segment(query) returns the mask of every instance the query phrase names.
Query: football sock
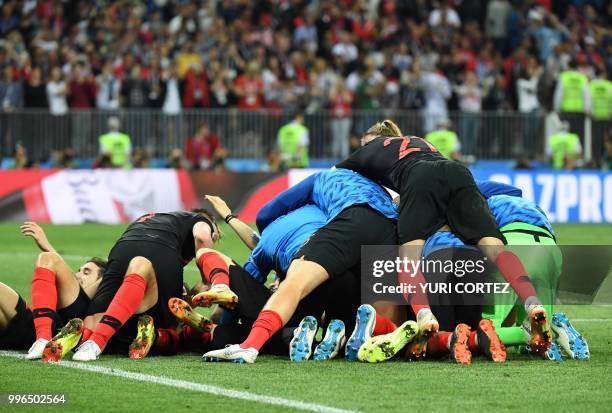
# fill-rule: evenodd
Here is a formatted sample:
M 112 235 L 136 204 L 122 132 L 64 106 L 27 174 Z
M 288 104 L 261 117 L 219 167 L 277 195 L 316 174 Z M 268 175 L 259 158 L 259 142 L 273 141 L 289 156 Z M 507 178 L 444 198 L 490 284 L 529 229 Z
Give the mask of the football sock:
M 505 346 L 514 346 L 525 345 L 526 343 L 525 335 L 521 327 L 501 327 L 496 329 L 496 331 L 498 336 Z
M 143 300 L 147 284 L 146 280 L 138 274 L 127 274 L 120 287 L 99 324 L 96 327 L 90 338 L 102 349 L 114 334 L 136 311 Z
M 429 338 L 427 345 L 427 353 L 433 355 L 444 355 L 449 353 L 449 345 L 452 332 L 439 332 L 438 334 L 434 334 L 433 336 Z
M 477 330 L 475 330 L 471 332 L 471 333 L 468 340 L 468 348 L 473 355 L 475 355 L 479 353 L 478 343 L 477 338 Z
M 239 346 L 244 349 L 249 348 L 254 348 L 259 351 L 266 341 L 281 328 L 284 324 L 279 314 L 271 310 L 264 310 L 260 312 L 258 317 L 253 324 L 251 331 L 245 341 Z
M 375 336 L 382 335 L 393 332 L 397 327 L 391 320 L 378 314 L 376 314 L 375 326 L 372 334 Z
M 533 285 L 529 279 L 526 271 L 523 265 L 516 255 L 509 251 L 503 251 L 498 256 L 495 262 L 500 272 L 503 276 L 505 280 L 509 282 L 511 286 L 523 302 L 524 303 L 531 297 L 535 298 L 539 302 L 537 299 L 537 295 Z
M 81 343 L 83 343 L 89 339 L 93 333 L 94 332 L 90 329 L 86 327 L 84 327 L 80 342 Z
M 198 266 L 201 272 L 204 281 L 211 285 L 222 284 L 229 286 L 229 268 L 226 262 L 220 254 L 214 251 L 210 251 L 202 254 L 198 260 Z
M 410 273 L 402 272 L 404 271 L 399 272 L 398 277 L 400 284 L 409 284 L 414 289 L 414 293 L 405 292 L 404 295 L 405 300 L 410 303 L 415 315 L 423 308 L 430 308 L 427 293 L 420 287 L 426 283 L 424 276 L 420 270 L 417 269 L 413 278 Z
M 172 355 L 178 353 L 181 342 L 179 335 L 175 328 L 156 328 L 156 335 L 154 343 L 153 348 L 156 354 L 163 355 Z
M 36 339 L 41 339 L 51 340 L 52 336 L 52 330 L 53 318 L 56 312 L 57 300 L 56 277 L 54 272 L 46 268 L 40 267 L 36 267 L 34 273 L 31 285 L 32 309 L 36 334 Z
M 189 349 L 210 343 L 212 339 L 212 333 L 213 329 L 208 332 L 202 332 L 198 331 L 190 326 L 185 325 L 181 331 L 180 336 L 182 347 Z

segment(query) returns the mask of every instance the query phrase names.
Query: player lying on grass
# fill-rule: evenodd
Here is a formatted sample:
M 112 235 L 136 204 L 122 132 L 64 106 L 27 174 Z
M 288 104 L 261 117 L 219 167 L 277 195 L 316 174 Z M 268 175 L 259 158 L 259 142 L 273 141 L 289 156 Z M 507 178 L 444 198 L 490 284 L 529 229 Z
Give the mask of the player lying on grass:
M 525 265 L 530 278 L 537 289 L 540 296 L 545 298 L 544 305 L 548 314 L 553 314 L 551 325 L 555 342 L 545 351 L 537 344 L 542 340 L 534 332 L 522 307 L 517 305 L 518 301 L 516 294 L 494 294 L 494 305 L 486 305 L 482 310 L 482 317 L 491 320 L 505 346 L 520 346 L 527 345 L 531 353 L 539 354 L 551 360 L 558 361 L 562 359 L 561 350 L 571 358 L 585 360 L 589 358 L 588 344 L 579 332 L 573 327 L 564 313 L 552 313 L 561 274 L 562 262 L 562 254 L 556 243 L 553 228 L 545 214 L 534 202 L 522 198 L 518 195 L 495 195 L 487 198 L 487 202 L 498 225 L 507 242 L 508 248 L 514 251 Z M 425 256 L 439 248 L 461 247 L 465 244 L 451 232 L 437 232 L 428 239 L 424 251 Z M 439 344 L 436 348 L 445 351 Z
M 260 238 L 252 235 L 252 229 L 235 217 L 224 201 L 217 197 L 207 196 L 221 217 L 228 221 L 243 240 L 257 239 L 257 244 L 245 243 L 253 250 L 244 267 L 254 279 L 263 284 L 272 270 L 280 277 L 284 279 L 293 258 L 305 242 L 320 228 L 324 226 L 328 218 L 317 206 L 309 204 L 281 216 L 266 224 Z M 319 311 L 311 311 L 310 314 L 315 316 L 314 320 L 321 322 L 320 315 L 324 308 L 327 327 L 325 338 L 320 345 L 316 347 L 314 354 L 315 359 L 327 359 L 338 352 L 341 345 L 345 329 L 353 329 L 355 312 L 360 302 L 359 279 L 352 274 L 346 272 L 319 287 L 298 306 L 298 310 L 291 319 L 295 321 L 301 319 L 304 309 L 310 306 L 305 304 L 312 301 L 321 303 Z M 311 341 L 297 344 L 291 348 L 290 355 L 291 360 L 301 360 L 309 358 L 312 346 L 313 335 L 306 334 L 299 336 Z M 385 333 L 396 327 L 390 321 L 379 316 L 376 320 L 375 334 Z M 365 334 L 365 329 L 355 329 L 349 341 L 364 341 L 360 335 Z M 311 322 L 309 326 L 316 330 L 315 324 Z M 198 302 L 198 295 L 193 300 Z M 258 311 L 263 307 L 263 302 Z
M 51 346 L 50 341 L 63 325 L 74 319 L 83 317 L 89 303 L 100 283 L 102 274 L 107 265 L 106 261 L 95 257 L 88 260 L 75 273 L 66 263 L 49 241 L 43 229 L 35 222 L 25 222 L 21 227 L 22 234 L 33 239 L 41 252 L 37 259 L 31 286 L 32 304 L 29 308 L 24 299 L 8 286 L 0 283 L 0 312 L 2 316 L 0 323 L 0 348 L 24 349 L 29 347 L 26 359 L 42 359 L 46 361 L 54 360 L 62 351 L 61 347 Z M 74 340 L 70 333 L 82 329 L 81 323 L 75 321 L 55 338 L 60 345 L 65 339 Z
M 373 126 L 361 138 L 362 146 L 347 159 L 335 166 L 353 170 L 395 191 L 400 194 L 399 216 L 397 225 L 400 247 L 399 256 L 415 262 L 421 259 L 422 248 L 427 239 L 446 224 L 466 244 L 477 245 L 491 262 L 495 263 L 500 272 L 522 300 L 531 323 L 531 328 L 545 340 L 535 344 L 545 351 L 550 343 L 546 311 L 542 305 L 523 265 L 515 254 L 505 249 L 500 232 L 483 197 L 479 191 L 469 170 L 459 163 L 445 159 L 430 143 L 420 138 L 404 136 L 393 122 L 386 120 Z M 429 307 L 427 296 L 421 293 L 412 295 L 409 299 L 417 314 L 420 332 L 432 333 L 438 330 L 438 324 Z M 416 286 L 424 281 L 423 274 L 418 270 L 399 274 L 400 282 Z
M 97 359 L 112 338 L 118 347 L 129 344 L 134 336 L 135 314 L 145 313 L 152 317 L 159 328 L 176 328 L 176 320 L 168 308 L 168 299 L 181 295 L 183 287 L 183 267 L 195 257 L 204 279 L 214 285 L 217 280 L 227 278 L 226 272 L 211 273 L 210 268 L 215 266 L 207 262 L 207 255 L 219 237 L 219 230 L 212 217 L 206 210 L 195 210 L 191 212 L 152 213 L 142 216 L 128 227 L 110 251 L 109 262 L 101 283 L 87 310 L 85 341 L 73 355 L 73 360 L 88 361 Z M 145 347 L 136 346 L 130 349 L 130 357 L 137 358 L 148 352 L 153 339 L 142 340 Z M 134 321 L 127 324 L 128 319 Z M 151 328 L 145 331 L 153 332 Z
M 263 208 L 258 215 L 258 228 L 265 231 L 268 224 L 278 217 L 309 203 L 316 204 L 327 217 L 327 223 L 313 234 L 292 257 L 286 276 L 281 282 L 278 289 L 270 298 L 254 323 L 249 337 L 239 345 L 233 345 L 221 351 L 212 351 L 204 355 L 207 359 L 245 362 L 254 362 L 261 347 L 273 335 L 292 317 L 300 301 L 327 280 L 359 265 L 362 245 L 384 245 L 395 244 L 395 208 L 388 193 L 380 186 L 354 172 L 343 170 L 333 170 L 318 173 L 282 193 Z M 362 343 L 349 340 L 346 347 L 347 358 L 353 360 L 357 358 L 357 352 Z M 408 322 L 401 327 L 407 337 L 412 335 L 413 325 Z M 366 314 L 370 324 L 374 324 L 375 314 Z

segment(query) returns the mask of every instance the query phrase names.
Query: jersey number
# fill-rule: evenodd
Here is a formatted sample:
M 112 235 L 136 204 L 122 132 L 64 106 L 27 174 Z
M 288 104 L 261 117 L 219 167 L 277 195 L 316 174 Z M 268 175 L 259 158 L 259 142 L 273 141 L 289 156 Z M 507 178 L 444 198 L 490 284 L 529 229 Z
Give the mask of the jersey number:
M 393 139 L 403 139 L 399 149 L 399 161 L 411 153 L 423 151 L 423 148 L 417 147 L 409 147 L 411 140 L 416 140 L 425 144 L 429 148 L 431 152 L 437 152 L 437 149 L 428 141 L 418 137 L 405 137 L 401 138 L 387 138 L 384 142 L 385 147 L 389 145 Z

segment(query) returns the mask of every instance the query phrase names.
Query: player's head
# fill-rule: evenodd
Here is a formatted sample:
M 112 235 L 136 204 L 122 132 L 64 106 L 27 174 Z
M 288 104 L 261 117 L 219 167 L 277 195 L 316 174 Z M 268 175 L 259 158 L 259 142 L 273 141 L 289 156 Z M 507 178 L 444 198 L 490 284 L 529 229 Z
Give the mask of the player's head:
M 92 257 L 79 268 L 78 272 L 76 272 L 75 276 L 81 287 L 85 288 L 91 285 L 100 279 L 107 267 L 107 261 L 101 258 L 96 257 Z
M 399 137 L 403 135 L 399 127 L 392 121 L 387 119 L 377 123 L 370 127 L 361 138 L 361 144 L 362 146 L 368 143 L 377 137 Z
M 214 244 L 221 238 L 222 234 L 218 226 L 214 217 L 207 209 L 203 208 L 197 208 L 192 210 L 192 212 L 202 215 L 205 219 L 210 228 L 211 232 L 211 238 Z

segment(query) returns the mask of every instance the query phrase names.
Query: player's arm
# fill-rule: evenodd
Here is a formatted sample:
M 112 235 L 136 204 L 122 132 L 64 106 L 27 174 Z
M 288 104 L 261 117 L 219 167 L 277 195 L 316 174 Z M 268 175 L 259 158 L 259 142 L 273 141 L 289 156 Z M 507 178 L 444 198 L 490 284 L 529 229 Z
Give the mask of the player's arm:
M 253 250 L 259 241 L 260 237 L 259 234 L 248 225 L 233 215 L 231 210 L 223 199 L 217 196 L 205 195 L 206 199 L 211 203 L 218 214 L 223 218 L 250 250 Z
M 261 208 L 256 217 L 256 224 L 259 231 L 263 232 L 266 227 L 277 218 L 286 214 L 310 202 L 314 185 L 316 173 L 306 178 L 296 185 L 282 192 Z
M 56 252 L 55 248 L 52 245 L 48 240 L 46 235 L 44 231 L 37 223 L 33 222 L 25 222 L 20 226 L 21 233 L 25 236 L 31 237 L 35 242 L 40 250 L 43 252 Z

